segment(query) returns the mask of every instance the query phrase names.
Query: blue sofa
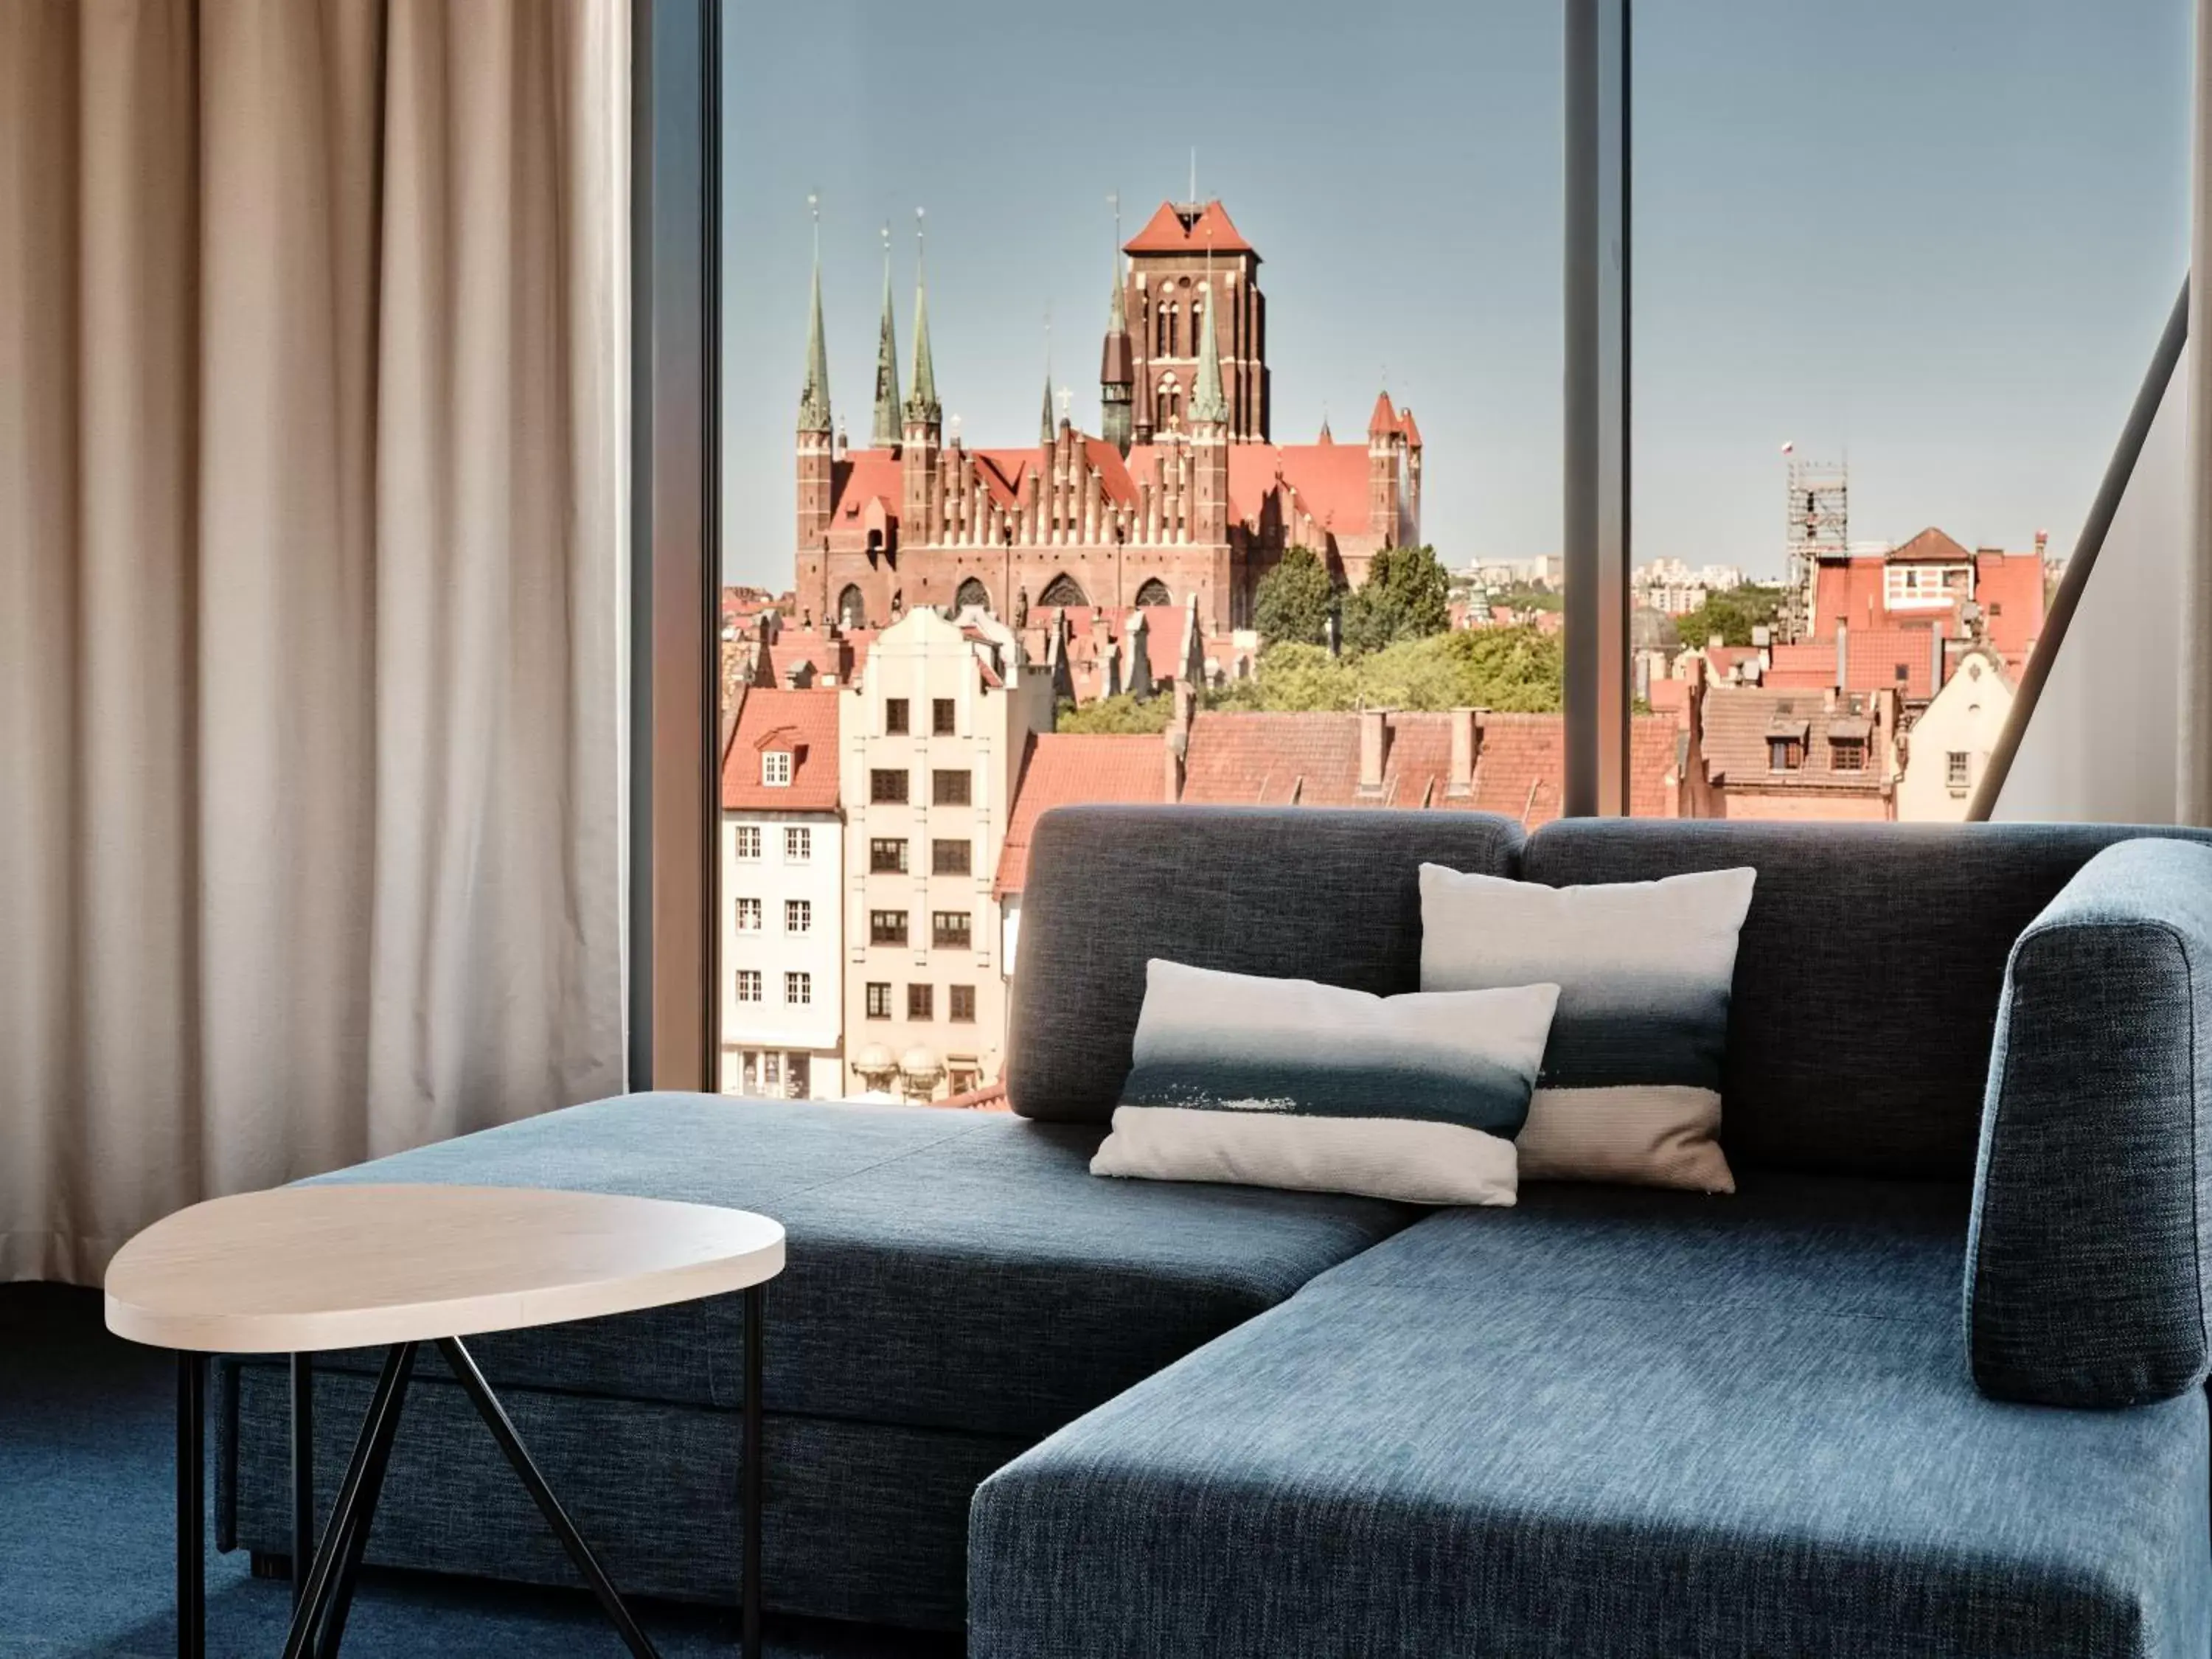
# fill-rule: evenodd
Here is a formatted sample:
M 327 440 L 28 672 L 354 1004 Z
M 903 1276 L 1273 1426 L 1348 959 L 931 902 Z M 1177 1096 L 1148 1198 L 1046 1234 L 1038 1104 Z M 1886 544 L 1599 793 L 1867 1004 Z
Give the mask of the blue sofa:
M 2212 1073 L 2212 848 L 2116 829 L 1564 822 L 1534 834 L 1477 814 L 1084 808 L 1048 814 L 1035 836 L 1015 996 L 1010 1090 L 1024 1117 L 648 1095 L 593 1103 L 327 1176 L 584 1187 L 751 1206 L 786 1222 L 792 1264 L 769 1295 L 765 1558 L 772 1607 L 968 1632 L 976 1659 L 1091 1655 L 2197 1655 L 2212 1646 L 2212 1437 L 2208 1437 L 2203 1237 L 2212 1166 L 2197 1152 Z M 1733 1197 L 1532 1183 L 1511 1210 L 1427 1211 L 1356 1198 L 1095 1180 L 1085 1168 L 1127 1066 L 1148 956 L 1397 992 L 1417 977 L 1420 861 L 1565 884 L 1752 864 L 1760 873 L 1737 962 L 1724 1095 Z M 483 1340 L 477 1355 L 617 1580 L 647 1593 L 728 1601 L 736 1589 L 738 1314 L 734 1301 Z M 387 1563 L 566 1583 L 568 1569 L 451 1387 L 431 1372 L 411 1397 L 369 1555 Z M 283 1369 L 246 1360 L 224 1366 L 218 1424 L 218 1542 L 276 1556 L 289 1536 Z M 331 1356 L 319 1457 L 330 1490 L 373 1356 Z

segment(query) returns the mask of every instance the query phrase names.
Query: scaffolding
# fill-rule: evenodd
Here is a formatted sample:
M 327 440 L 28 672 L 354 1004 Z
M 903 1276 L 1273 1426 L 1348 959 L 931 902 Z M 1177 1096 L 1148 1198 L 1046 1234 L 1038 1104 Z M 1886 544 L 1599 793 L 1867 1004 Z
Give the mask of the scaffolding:
M 1812 637 L 1814 630 L 1814 605 L 1819 565 L 1824 561 L 1842 561 L 1849 556 L 1848 465 L 1806 459 L 1786 447 L 1785 559 L 1789 581 L 1778 619 L 1783 640 L 1794 642 Z

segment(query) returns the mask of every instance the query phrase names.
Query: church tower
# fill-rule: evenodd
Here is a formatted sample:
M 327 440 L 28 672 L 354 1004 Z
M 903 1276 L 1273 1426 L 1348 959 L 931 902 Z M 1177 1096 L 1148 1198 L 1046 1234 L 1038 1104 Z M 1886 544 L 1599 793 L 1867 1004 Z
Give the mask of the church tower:
M 802 551 L 821 549 L 830 522 L 833 470 L 832 424 L 823 313 L 817 205 L 816 209 L 815 253 L 811 289 L 811 304 L 806 364 L 796 425 L 797 468 L 797 544 Z
M 1129 333 L 1120 258 L 1116 256 L 1110 295 L 1109 317 L 1103 348 L 1101 378 L 1102 436 L 1115 446 L 1125 459 L 1133 443 L 1133 401 L 1135 386 L 1133 345 Z
M 1200 321 L 1200 300 L 1209 285 L 1222 303 L 1216 331 L 1231 441 L 1239 443 L 1271 441 L 1271 376 L 1266 360 L 1266 301 L 1259 283 L 1260 256 L 1216 200 L 1164 202 L 1122 248 L 1129 261 L 1122 289 L 1127 325 L 1132 339 L 1133 441 L 1147 444 L 1172 430 L 1187 429 L 1194 418 L 1188 405 L 1197 379 Z
M 1369 530 L 1384 547 L 1401 545 L 1404 525 L 1401 461 L 1406 449 L 1401 422 L 1386 390 L 1379 394 L 1368 430 L 1370 462 Z
M 942 412 L 935 383 L 927 307 L 926 253 L 918 210 L 917 215 L 917 283 L 911 392 L 904 403 L 901 459 L 902 486 L 901 542 L 915 545 L 933 545 L 939 540 L 942 526 L 939 474 L 942 434 Z
M 884 281 L 872 442 L 875 448 L 896 453 L 902 438 L 902 416 L 892 296 L 890 233 L 888 224 L 884 228 Z

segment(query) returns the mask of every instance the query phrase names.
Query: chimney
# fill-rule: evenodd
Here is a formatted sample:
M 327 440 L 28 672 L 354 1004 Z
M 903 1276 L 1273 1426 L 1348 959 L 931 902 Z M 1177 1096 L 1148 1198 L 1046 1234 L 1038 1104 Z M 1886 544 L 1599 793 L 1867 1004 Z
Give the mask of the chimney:
M 1838 690 L 1848 689 L 1848 625 L 1838 619 L 1836 629 L 1835 687 Z
M 1387 760 L 1389 732 L 1384 708 L 1361 708 L 1358 713 L 1359 743 L 1358 789 L 1364 793 L 1378 793 L 1382 789 Z
M 1459 708 L 1449 710 L 1450 755 L 1447 797 L 1465 798 L 1473 793 L 1473 775 L 1479 754 L 1480 738 L 1479 710 L 1472 708 Z

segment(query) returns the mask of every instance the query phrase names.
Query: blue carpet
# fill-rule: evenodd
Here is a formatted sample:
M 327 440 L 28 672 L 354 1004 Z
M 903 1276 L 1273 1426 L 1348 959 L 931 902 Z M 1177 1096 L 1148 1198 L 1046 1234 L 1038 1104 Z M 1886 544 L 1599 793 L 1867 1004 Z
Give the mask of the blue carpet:
M 0 1285 L 0 1659 L 171 1659 L 176 1651 L 173 1617 L 173 1364 L 168 1355 L 115 1340 L 104 1331 L 98 1293 L 49 1285 Z M 348 1659 L 392 1659 L 454 1653 L 480 1659 L 586 1659 L 624 1655 L 623 1644 L 583 1592 L 526 1589 L 434 1576 L 365 1571 L 343 1639 Z M 209 1653 L 225 1656 L 278 1654 L 289 1614 L 289 1586 L 250 1577 L 244 1552 L 224 1556 L 210 1550 L 207 1566 Z M 775 1659 L 947 1659 L 961 1651 L 958 1639 L 811 1621 L 770 1620 L 767 1648 Z M 667 1659 L 734 1653 L 736 1632 L 730 1614 L 644 1602 L 637 1613 Z

